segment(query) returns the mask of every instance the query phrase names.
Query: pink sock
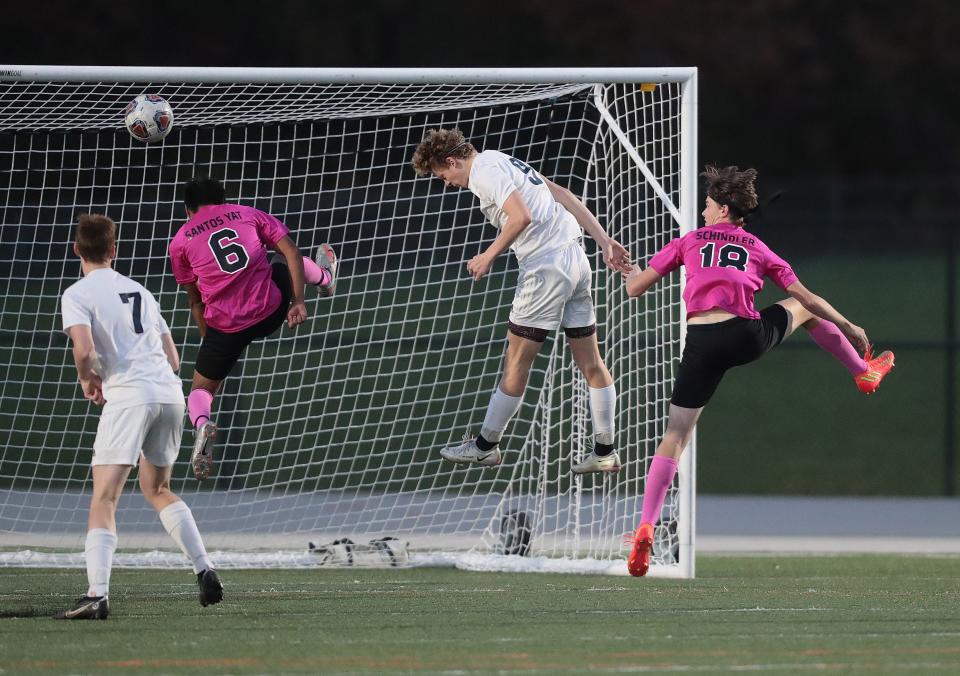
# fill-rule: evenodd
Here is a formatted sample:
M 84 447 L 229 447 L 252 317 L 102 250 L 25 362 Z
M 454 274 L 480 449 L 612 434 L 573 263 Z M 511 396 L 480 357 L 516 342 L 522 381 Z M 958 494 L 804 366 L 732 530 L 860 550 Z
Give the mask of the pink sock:
M 823 349 L 831 354 L 846 367 L 851 374 L 857 375 L 866 371 L 868 367 L 863 359 L 849 341 L 834 323 L 821 319 L 815 328 L 809 330 L 810 337 Z
M 187 401 L 188 413 L 192 424 L 197 427 L 204 422 L 200 419 L 209 419 L 213 397 L 211 393 L 203 389 L 198 388 L 192 390 L 188 396 Z
M 312 260 L 306 257 L 303 257 L 304 270 L 305 274 L 305 282 L 312 285 L 328 284 L 330 280 L 330 273 L 325 269 L 320 267 Z
M 648 523 L 654 526 L 659 520 L 666 494 L 672 483 L 678 467 L 678 461 L 667 456 L 655 455 L 650 467 L 645 483 L 642 510 L 641 523 Z

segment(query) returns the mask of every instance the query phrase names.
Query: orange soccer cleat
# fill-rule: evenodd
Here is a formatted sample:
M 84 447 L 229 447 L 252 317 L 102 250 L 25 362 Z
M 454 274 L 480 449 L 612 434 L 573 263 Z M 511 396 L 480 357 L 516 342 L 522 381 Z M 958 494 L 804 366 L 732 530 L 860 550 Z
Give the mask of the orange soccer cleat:
M 854 376 L 855 382 L 860 391 L 868 395 L 871 394 L 877 390 L 882 380 L 890 371 L 894 366 L 895 360 L 894 353 L 888 350 L 883 352 L 876 358 L 872 358 L 872 346 L 869 346 L 863 360 L 867 363 L 868 369 L 862 373 Z
M 637 577 L 643 576 L 649 571 L 651 553 L 654 540 L 654 529 L 652 525 L 647 523 L 641 523 L 632 536 L 632 549 L 628 558 L 627 564 L 630 575 Z

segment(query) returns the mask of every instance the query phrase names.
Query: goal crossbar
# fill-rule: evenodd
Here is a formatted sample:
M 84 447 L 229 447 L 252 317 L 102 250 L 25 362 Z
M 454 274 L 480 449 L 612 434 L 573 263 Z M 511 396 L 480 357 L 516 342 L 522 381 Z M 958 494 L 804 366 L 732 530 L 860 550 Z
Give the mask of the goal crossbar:
M 415 83 L 484 84 L 587 83 L 601 82 L 614 83 L 685 82 L 696 76 L 696 67 L 641 68 L 572 68 L 557 67 L 531 68 L 259 68 L 233 67 L 151 67 L 10 65 L 0 65 L 0 80 L 85 82 L 189 82 L 313 84 L 325 83 L 336 84 L 411 84 Z

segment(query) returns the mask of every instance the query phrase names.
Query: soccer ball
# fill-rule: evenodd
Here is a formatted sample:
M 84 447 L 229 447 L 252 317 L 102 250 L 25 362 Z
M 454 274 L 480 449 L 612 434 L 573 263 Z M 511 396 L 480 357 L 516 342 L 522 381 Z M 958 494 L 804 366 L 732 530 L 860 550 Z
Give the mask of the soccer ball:
M 127 106 L 125 112 L 125 124 L 131 135 L 138 140 L 149 143 L 161 140 L 169 133 L 173 125 L 173 111 L 168 102 L 160 96 L 151 94 L 141 94 L 132 100 Z

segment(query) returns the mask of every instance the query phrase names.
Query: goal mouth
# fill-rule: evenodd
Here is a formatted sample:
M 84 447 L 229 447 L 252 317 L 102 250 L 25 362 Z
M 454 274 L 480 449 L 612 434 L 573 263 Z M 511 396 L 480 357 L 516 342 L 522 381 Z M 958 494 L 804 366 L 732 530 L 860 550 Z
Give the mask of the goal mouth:
M 388 535 L 410 541 L 411 558 L 487 557 L 506 566 L 569 564 L 571 572 L 593 560 L 607 573 L 623 564 L 622 535 L 636 528 L 645 474 L 667 415 L 672 375 L 682 347 L 681 281 L 666 280 L 639 301 L 630 301 L 592 243 L 588 243 L 601 350 L 618 389 L 617 440 L 624 467 L 617 475 L 574 477 L 569 468 L 592 449 L 589 391 L 560 335 L 550 335 L 533 367 L 524 402 L 503 440 L 504 464 L 494 470 L 445 465 L 436 449 L 478 428 L 499 373 L 516 274 L 514 258 L 503 255 L 481 283 L 473 283 L 463 266 L 492 236 L 472 194 L 417 177 L 410 166 L 411 152 L 428 128 L 458 126 L 478 149 L 496 149 L 516 156 L 579 196 L 640 264 L 695 221 L 696 72 L 691 69 L 453 71 L 324 72 L 249 70 L 60 69 L 58 79 L 26 66 L 0 66 L 0 150 L 9 169 L 0 189 L 4 212 L 2 253 L 6 269 L 0 361 L 6 367 L 0 403 L 0 547 L 25 552 L 44 548 L 81 550 L 89 495 L 89 460 L 99 412 L 79 396 L 67 341 L 59 326 L 59 298 L 80 272 L 70 247 L 76 213 L 102 210 L 120 225 L 115 269 L 142 283 L 156 296 L 186 365 L 181 376 L 189 378 L 199 338 L 168 264 L 167 244 L 184 217 L 179 186 L 198 172 L 223 179 L 230 199 L 269 212 L 285 222 L 304 254 L 329 241 L 341 259 L 336 297 L 308 299 L 309 323 L 251 345 L 216 399 L 218 471 L 210 482 L 195 482 L 183 449 L 170 487 L 190 505 L 202 534 L 224 558 L 273 551 L 275 560 L 296 566 L 308 540 L 349 536 L 357 542 Z M 693 575 L 693 446 L 689 447 L 666 505 L 651 570 L 679 576 Z M 129 547 L 165 551 L 170 545 L 155 515 L 130 481 L 117 513 L 121 555 Z M 126 133 L 122 113 L 129 100 L 141 93 L 159 94 L 174 107 L 175 124 L 164 141 L 145 145 Z M 504 553 L 504 519 L 522 512 L 529 539 L 525 555 Z M 19 565 L 6 551 L 0 565 Z

